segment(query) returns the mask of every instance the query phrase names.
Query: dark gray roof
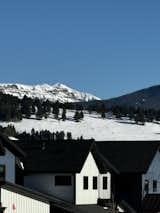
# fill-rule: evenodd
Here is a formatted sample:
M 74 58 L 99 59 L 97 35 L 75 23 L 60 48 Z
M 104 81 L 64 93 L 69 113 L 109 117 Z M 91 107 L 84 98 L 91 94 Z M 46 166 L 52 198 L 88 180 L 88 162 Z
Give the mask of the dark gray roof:
M 144 199 L 142 203 L 142 206 L 143 212 L 147 213 L 160 212 L 160 194 L 147 194 Z
M 107 169 L 116 173 L 116 174 L 123 173 L 146 173 L 153 158 L 160 145 L 160 141 L 115 141 L 95 142 L 91 140 L 85 141 L 65 141 L 45 142 L 44 150 L 42 147 L 43 142 L 17 142 L 25 151 L 28 155 L 24 164 L 26 172 L 69 172 L 71 173 L 80 172 L 87 156 L 90 150 L 93 154 L 99 169 L 103 174 Z
M 160 145 L 160 141 L 108 141 L 104 142 L 97 142 L 96 144 L 99 150 L 99 151 L 104 157 L 107 160 L 121 173 L 144 173 L 148 170 L 149 166 L 155 155 Z
M 136 213 L 136 211 L 125 201 L 123 200 L 117 205 L 125 211 L 123 212 L 130 213 Z
M 7 182 L 1 182 L 0 185 L 1 188 L 6 189 L 12 192 L 19 193 L 17 194 L 23 195 L 27 197 L 33 198 L 33 199 L 48 203 L 49 203 L 49 199 L 47 197 L 43 196 L 44 195 L 40 193 L 30 189 L 22 186 L 20 185 L 15 184 Z
M 27 157 L 24 162 L 25 171 L 28 173 L 41 173 L 45 172 L 68 173 L 79 173 L 81 170 L 90 151 L 91 151 L 94 157 L 98 167 L 101 173 L 108 171 L 107 167 L 96 150 L 95 143 L 92 141 L 59 141 L 57 142 L 50 142 L 46 143 L 45 148 L 42 149 L 41 146 L 38 148 L 28 147 L 24 149 L 27 153 Z
M 79 213 L 79 212 L 76 206 L 68 202 L 66 202 L 56 197 L 48 195 L 44 193 L 39 192 L 25 187 L 20 185 L 10 183 L 6 182 L 0 182 L 0 188 L 3 188 L 11 191 L 31 198 L 37 200 L 47 203 L 51 205 L 51 208 L 56 206 L 59 210 L 65 209 L 67 212 L 74 212 Z M 53 208 L 53 212 L 55 212 L 54 209 L 55 208 Z M 52 213 L 52 210 L 51 211 Z

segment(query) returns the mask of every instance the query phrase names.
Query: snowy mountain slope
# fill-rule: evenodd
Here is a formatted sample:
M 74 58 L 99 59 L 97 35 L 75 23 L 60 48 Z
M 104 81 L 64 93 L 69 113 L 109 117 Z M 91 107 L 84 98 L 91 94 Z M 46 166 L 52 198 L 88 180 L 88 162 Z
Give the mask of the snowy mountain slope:
M 45 100 L 49 100 L 55 102 L 55 101 L 59 101 L 63 103 L 66 102 L 74 102 L 85 101 L 96 100 L 100 100 L 99 98 L 90 94 L 81 92 L 78 91 L 70 88 L 65 85 L 58 83 L 57 84 L 51 85 L 46 84 L 38 85 L 32 85 L 34 86 L 19 84 L 0 84 L 0 92 L 4 93 L 5 94 L 9 94 L 17 97 L 21 99 L 26 95 L 26 96 L 34 99 L 37 98 Z
M 94 139 L 99 141 L 112 140 L 160 140 L 160 125 L 153 123 L 147 123 L 143 126 L 137 125 L 126 119 L 122 120 L 110 119 L 101 119 L 99 115 L 95 114 L 91 114 L 85 113 L 84 116 L 84 120 L 78 123 L 73 120 L 74 112 L 70 111 L 67 111 L 67 121 L 61 121 L 56 120 L 51 117 L 47 119 L 40 120 L 30 119 L 24 119 L 20 122 L 15 123 L 9 122 L 11 123 L 1 122 L 0 125 L 5 126 L 11 124 L 15 126 L 17 131 L 21 132 L 25 131 L 29 133 L 33 127 L 36 130 L 44 130 L 46 129 L 52 132 L 61 131 L 68 132 L 72 132 L 72 136 L 76 139 L 78 137 L 82 136 L 86 139 L 94 138 Z

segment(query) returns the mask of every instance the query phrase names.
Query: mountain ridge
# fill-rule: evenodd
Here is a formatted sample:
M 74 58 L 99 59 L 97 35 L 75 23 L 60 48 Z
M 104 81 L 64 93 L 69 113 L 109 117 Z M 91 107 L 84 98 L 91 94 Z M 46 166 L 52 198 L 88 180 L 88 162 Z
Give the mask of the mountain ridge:
M 80 92 L 65 85 L 60 83 L 52 84 L 54 85 L 44 84 L 30 85 L 15 83 L 0 83 L 0 92 L 4 93 L 2 94 L 7 94 L 15 96 L 21 99 L 26 95 L 26 96 L 31 98 L 34 99 L 36 98 L 44 100 L 48 100 L 53 102 L 58 101 L 62 103 L 67 102 L 76 102 L 96 100 L 100 100 L 100 98 L 88 93 Z
M 88 103 L 84 103 L 85 106 L 98 105 L 103 104 L 108 108 L 110 108 L 114 106 L 125 106 L 138 107 L 148 109 L 154 109 L 159 110 L 160 108 L 160 85 L 154 85 L 147 88 L 141 89 L 121 96 L 103 100 L 98 100 L 92 101 Z

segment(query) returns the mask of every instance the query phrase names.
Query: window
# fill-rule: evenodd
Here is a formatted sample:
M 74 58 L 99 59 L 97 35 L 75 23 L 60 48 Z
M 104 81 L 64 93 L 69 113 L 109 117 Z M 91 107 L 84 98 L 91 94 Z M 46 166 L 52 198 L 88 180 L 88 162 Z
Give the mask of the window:
M 95 175 L 93 178 L 93 190 L 97 190 L 97 177 Z
M 103 188 L 105 191 L 108 187 L 108 178 L 107 177 L 103 177 Z
M 72 183 L 71 176 L 55 176 L 55 185 L 58 186 L 67 186 L 72 185 Z
M 0 165 L 0 181 L 5 181 L 5 165 Z
M 157 181 L 155 180 L 153 180 L 153 192 L 157 192 Z
M 144 190 L 148 195 L 149 189 L 149 181 L 147 180 L 145 180 L 144 189 Z
M 83 178 L 83 189 L 86 190 L 88 189 L 88 178 L 89 177 L 85 176 Z

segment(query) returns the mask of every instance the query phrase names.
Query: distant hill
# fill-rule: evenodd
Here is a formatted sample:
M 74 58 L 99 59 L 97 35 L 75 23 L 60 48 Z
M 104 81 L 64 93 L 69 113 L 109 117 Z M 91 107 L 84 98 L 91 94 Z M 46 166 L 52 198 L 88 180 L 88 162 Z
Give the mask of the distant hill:
M 160 85 L 156 85 L 158 86 L 154 86 L 144 89 L 128 94 L 118 97 L 106 100 L 98 101 L 92 101 L 88 103 L 83 103 L 86 105 L 92 105 L 105 104 L 105 106 L 109 108 L 113 106 L 119 105 L 120 106 L 131 106 L 135 107 L 137 106 L 149 109 L 149 108 L 160 109 Z

